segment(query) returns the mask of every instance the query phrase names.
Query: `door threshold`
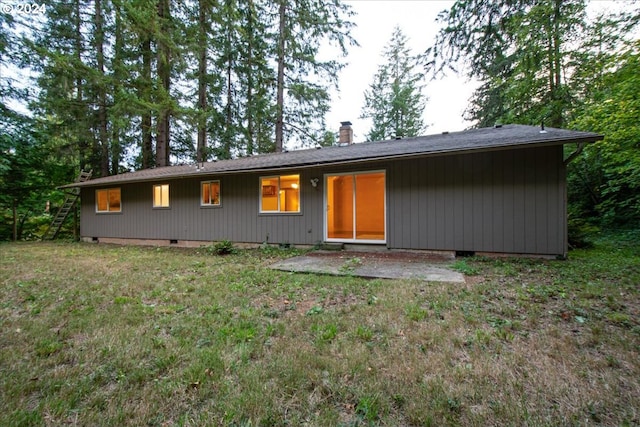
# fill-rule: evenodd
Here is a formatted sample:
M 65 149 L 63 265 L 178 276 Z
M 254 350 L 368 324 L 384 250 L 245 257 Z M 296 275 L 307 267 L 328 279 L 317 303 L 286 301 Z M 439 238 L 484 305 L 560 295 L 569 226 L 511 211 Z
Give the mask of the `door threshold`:
M 377 243 L 379 244 L 373 243 L 368 244 L 354 243 L 344 243 L 344 250 L 348 251 L 367 252 L 380 252 L 389 250 L 386 243 Z

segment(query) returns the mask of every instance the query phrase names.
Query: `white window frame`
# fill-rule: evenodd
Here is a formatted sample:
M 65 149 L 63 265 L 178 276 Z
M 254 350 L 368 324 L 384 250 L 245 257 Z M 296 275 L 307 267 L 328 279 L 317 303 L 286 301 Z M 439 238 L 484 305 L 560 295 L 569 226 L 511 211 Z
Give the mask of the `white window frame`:
M 152 204 L 154 209 L 166 209 L 170 208 L 170 185 L 167 183 L 163 184 L 154 184 L 152 187 Z M 167 196 L 166 205 L 163 204 L 163 197 L 162 199 L 163 187 L 168 187 L 166 192 Z M 156 204 L 156 188 L 160 187 L 160 204 Z
M 221 194 L 221 182 L 218 178 L 217 180 L 213 180 L 203 181 L 200 182 L 200 207 L 220 207 L 222 199 Z M 205 184 L 211 184 L 216 182 L 218 185 L 218 203 L 213 203 L 211 200 L 211 191 L 209 197 L 210 203 L 203 203 L 203 188 Z
M 336 173 L 328 173 L 324 174 L 323 197 L 324 212 L 323 219 L 324 239 L 328 242 L 359 243 L 386 244 L 388 236 L 387 223 L 388 219 L 387 200 L 387 172 L 384 168 L 379 170 L 371 170 Z M 376 173 L 380 173 L 384 174 L 385 184 L 382 189 L 383 193 L 384 203 L 383 207 L 384 211 L 384 234 L 385 238 L 381 240 L 358 239 L 354 237 L 350 238 L 328 238 L 328 201 L 327 197 L 328 187 L 328 178 L 332 176 L 353 176 L 365 174 L 374 174 Z M 354 206 L 353 225 L 354 234 L 357 232 L 356 217 L 357 213 L 355 209 L 357 186 L 354 186 L 353 202 Z
M 259 176 L 258 194 L 259 214 L 275 214 L 282 215 L 301 214 L 301 198 L 302 193 L 301 184 L 301 174 L 297 173 L 293 173 L 289 174 L 285 174 L 264 176 Z M 281 178 L 284 176 L 298 176 L 298 211 L 285 211 L 281 210 L 279 193 L 281 189 Z M 277 187 L 275 191 L 275 194 L 277 198 L 277 210 L 263 210 L 262 206 L 263 190 L 262 183 L 263 179 L 277 179 Z
M 122 193 L 120 187 L 113 187 L 111 188 L 104 188 L 95 190 L 95 205 L 96 213 L 106 214 L 117 213 L 122 213 Z M 120 205 L 118 210 L 112 210 L 110 205 L 110 201 L 109 192 L 117 190 L 120 195 Z M 100 210 L 98 203 L 98 193 L 103 191 L 107 191 L 107 210 Z

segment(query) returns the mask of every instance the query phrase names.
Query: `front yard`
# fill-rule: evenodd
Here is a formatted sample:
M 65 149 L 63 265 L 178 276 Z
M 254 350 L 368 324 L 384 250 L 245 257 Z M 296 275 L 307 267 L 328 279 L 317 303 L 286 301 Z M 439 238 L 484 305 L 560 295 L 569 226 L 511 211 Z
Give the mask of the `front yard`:
M 469 275 L 465 284 L 380 280 L 285 273 L 266 269 L 267 265 L 292 254 L 291 250 L 247 250 L 221 257 L 209 249 L 142 248 L 70 243 L 0 244 L 0 425 L 199 425 L 538 425 L 639 425 L 640 415 L 640 232 L 600 238 L 594 249 L 571 252 L 567 261 L 465 259 L 454 266 Z

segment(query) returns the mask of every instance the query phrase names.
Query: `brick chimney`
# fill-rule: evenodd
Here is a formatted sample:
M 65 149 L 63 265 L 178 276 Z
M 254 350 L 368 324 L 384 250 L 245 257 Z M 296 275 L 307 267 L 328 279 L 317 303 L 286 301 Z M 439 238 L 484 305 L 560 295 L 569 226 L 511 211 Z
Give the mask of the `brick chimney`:
M 341 122 L 341 126 L 339 129 L 339 141 L 338 141 L 340 145 L 345 144 L 353 144 L 353 131 L 351 127 L 352 123 L 349 121 Z

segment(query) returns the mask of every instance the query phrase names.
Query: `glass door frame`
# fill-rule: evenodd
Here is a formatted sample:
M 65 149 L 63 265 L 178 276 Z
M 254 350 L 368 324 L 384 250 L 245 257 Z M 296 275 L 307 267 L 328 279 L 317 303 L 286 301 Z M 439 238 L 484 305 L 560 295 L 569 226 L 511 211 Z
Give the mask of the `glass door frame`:
M 367 244 L 387 244 L 387 190 L 386 192 L 387 177 L 386 170 L 382 169 L 380 170 L 354 171 L 350 172 L 330 173 L 325 173 L 323 177 L 323 218 L 324 238 L 326 242 L 358 243 Z M 358 175 L 375 174 L 381 174 L 384 176 L 384 184 L 382 189 L 383 193 L 383 207 L 384 239 L 379 240 L 369 239 L 356 239 L 357 231 L 357 219 L 356 200 L 357 186 L 354 178 L 353 205 L 353 233 L 352 238 L 329 238 L 329 226 L 328 222 L 329 218 L 328 211 L 329 207 L 328 194 L 328 181 L 330 177 L 343 176 L 350 176 L 354 177 Z

